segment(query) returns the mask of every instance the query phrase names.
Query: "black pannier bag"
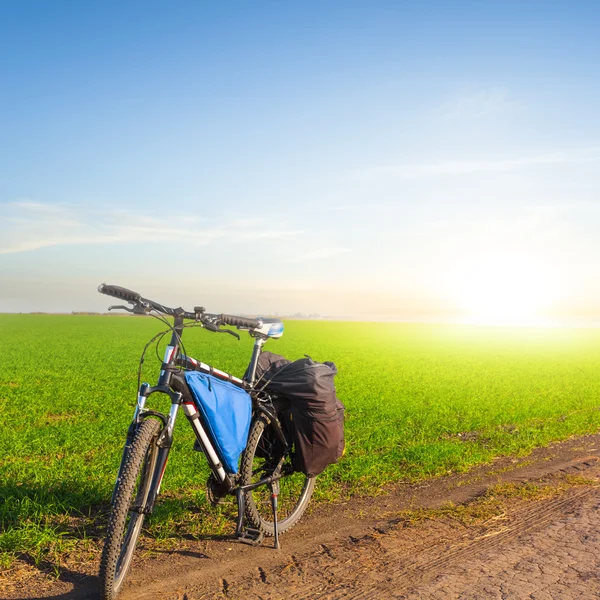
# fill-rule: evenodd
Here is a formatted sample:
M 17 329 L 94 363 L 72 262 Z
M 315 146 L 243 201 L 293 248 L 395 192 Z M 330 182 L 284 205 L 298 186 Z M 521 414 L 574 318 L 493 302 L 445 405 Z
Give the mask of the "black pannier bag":
M 294 468 L 310 476 L 318 475 L 330 464 L 335 463 L 342 456 L 344 449 L 344 406 L 337 397 L 334 382 L 337 369 L 332 362 L 318 363 L 307 357 L 293 362 L 281 356 L 265 351 L 259 357 L 256 374 L 256 389 L 263 388 L 278 397 L 275 401 L 275 406 L 285 429 L 289 428 L 290 416 L 296 450 L 294 461 Z

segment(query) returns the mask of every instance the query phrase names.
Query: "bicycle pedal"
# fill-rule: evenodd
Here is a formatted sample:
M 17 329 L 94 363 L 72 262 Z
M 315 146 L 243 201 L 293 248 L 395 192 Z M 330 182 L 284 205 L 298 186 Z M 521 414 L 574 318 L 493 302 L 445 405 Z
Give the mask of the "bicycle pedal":
M 261 530 L 250 528 L 246 528 L 237 538 L 237 540 L 242 543 L 254 546 L 260 545 L 264 538 L 264 534 Z

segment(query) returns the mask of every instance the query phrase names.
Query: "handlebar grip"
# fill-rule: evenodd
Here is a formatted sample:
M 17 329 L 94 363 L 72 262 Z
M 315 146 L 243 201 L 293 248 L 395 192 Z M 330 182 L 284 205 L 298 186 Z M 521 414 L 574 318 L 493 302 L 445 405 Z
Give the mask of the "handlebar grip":
M 220 314 L 219 320 L 224 324 L 235 326 L 245 327 L 252 328 L 258 328 L 262 326 L 262 321 L 258 319 L 241 317 L 230 315 L 224 314 Z
M 135 303 L 139 302 L 141 298 L 140 294 L 129 289 L 113 285 L 106 284 L 102 283 L 98 288 L 99 292 L 125 301 Z

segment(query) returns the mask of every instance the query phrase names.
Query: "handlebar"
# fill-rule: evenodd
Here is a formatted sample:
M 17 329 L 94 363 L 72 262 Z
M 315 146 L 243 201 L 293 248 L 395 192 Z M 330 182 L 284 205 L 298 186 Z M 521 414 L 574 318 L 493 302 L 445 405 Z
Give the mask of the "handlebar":
M 262 321 L 258 319 L 241 317 L 225 314 L 221 314 L 219 317 L 220 322 L 224 324 L 240 327 L 251 328 L 258 328 L 262 326 Z
M 205 313 L 203 308 L 197 308 L 195 312 L 189 312 L 185 311 L 181 308 L 175 309 L 165 306 L 151 300 L 144 298 L 137 292 L 118 286 L 103 283 L 98 288 L 99 292 L 125 301 L 134 305 L 134 311 L 138 314 L 144 314 L 144 309 L 152 308 L 157 311 L 170 316 L 181 316 L 185 319 L 200 321 L 206 325 L 209 324 L 211 329 L 221 324 L 252 329 L 261 327 L 263 323 L 260 319 L 248 318 L 225 314 L 211 314 Z M 135 307 L 140 307 L 138 312 Z
M 195 320 L 199 320 L 200 313 L 189 312 L 185 311 L 181 308 L 175 309 L 168 307 L 154 301 L 144 298 L 138 293 L 123 287 L 103 283 L 98 288 L 99 292 L 128 302 L 135 305 L 133 313 L 144 314 L 144 308 L 151 308 L 166 315 L 173 316 L 179 315 L 186 319 Z M 136 311 L 135 307 L 140 307 L 140 312 Z
M 98 288 L 99 292 L 128 302 L 137 303 L 141 300 L 141 295 L 138 293 L 123 287 L 112 285 L 102 283 Z

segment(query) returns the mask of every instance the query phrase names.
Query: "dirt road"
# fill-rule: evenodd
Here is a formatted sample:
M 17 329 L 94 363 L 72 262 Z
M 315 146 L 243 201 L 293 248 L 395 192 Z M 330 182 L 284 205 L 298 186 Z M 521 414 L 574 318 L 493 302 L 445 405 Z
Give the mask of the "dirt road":
M 321 551 L 305 558 L 298 558 L 284 567 L 262 572 L 256 577 L 229 584 L 226 597 L 272 599 L 288 598 L 307 599 L 445 599 L 518 599 L 591 598 L 600 597 L 599 559 L 600 543 L 600 491 L 596 488 L 580 488 L 558 498 L 516 508 L 488 527 L 473 527 L 470 531 L 444 519 L 420 525 L 409 531 L 401 529 L 332 546 L 321 545 Z M 222 597 L 215 593 L 209 595 L 202 587 L 190 587 L 186 597 L 190 600 Z M 132 597 L 144 598 L 143 592 Z
M 600 598 L 600 486 L 600 434 L 537 450 L 526 459 L 502 459 L 489 466 L 416 486 L 400 486 L 391 494 L 376 499 L 356 500 L 340 506 L 318 508 L 282 540 L 282 550 L 245 546 L 227 538 L 186 543 L 184 549 L 141 561 L 133 570 L 121 600 L 156 598 L 172 600 L 229 599 L 384 599 L 545 599 Z M 10 590 L 9 598 L 93 599 L 96 582 L 91 565 L 84 572 L 66 571 L 54 583 L 35 577 Z M 514 493 L 491 503 L 484 494 L 493 485 L 519 484 L 533 482 L 525 487 L 514 486 Z M 464 506 L 458 512 L 438 509 L 449 501 Z

